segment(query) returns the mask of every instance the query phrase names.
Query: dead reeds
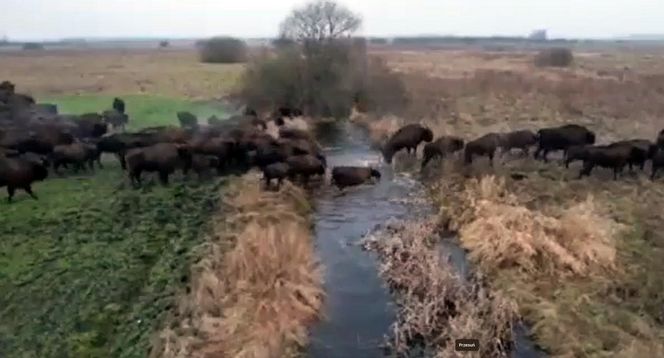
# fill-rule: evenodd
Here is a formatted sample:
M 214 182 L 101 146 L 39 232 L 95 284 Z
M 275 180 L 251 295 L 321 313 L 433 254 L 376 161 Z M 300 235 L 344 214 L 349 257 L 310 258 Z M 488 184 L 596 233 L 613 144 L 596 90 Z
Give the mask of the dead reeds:
M 315 256 L 310 227 L 306 217 L 310 209 L 304 191 L 286 183 L 277 193 L 261 191 L 257 180 L 245 178 L 228 189 L 224 197 L 224 208 L 217 216 L 214 229 L 206 249 L 208 253 L 195 268 L 190 292 L 184 297 L 171 325 L 162 331 L 153 349 L 152 356 L 167 357 L 202 357 L 265 358 L 293 356 L 307 341 L 307 328 L 319 318 L 323 297 L 321 272 Z
M 448 357 L 456 355 L 454 344 L 456 339 L 478 339 L 480 343 L 480 351 L 467 355 L 481 357 L 507 357 L 513 343 L 513 325 L 517 318 L 515 305 L 498 292 L 488 290 L 477 277 L 466 281 L 458 275 L 453 266 L 442 257 L 440 247 L 435 244 L 435 226 L 431 221 L 404 223 L 394 226 L 387 231 L 368 237 L 364 243 L 364 247 L 377 253 L 380 261 L 380 273 L 392 289 L 397 306 L 397 320 L 393 325 L 393 335 L 392 348 L 399 354 L 405 354 L 417 347 L 434 352 L 436 357 Z

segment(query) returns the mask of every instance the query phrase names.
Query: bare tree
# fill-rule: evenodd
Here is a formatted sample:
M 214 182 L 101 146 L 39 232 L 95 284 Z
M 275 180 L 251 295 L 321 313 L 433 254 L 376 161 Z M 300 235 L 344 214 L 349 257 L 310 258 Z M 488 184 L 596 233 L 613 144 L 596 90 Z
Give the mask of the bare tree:
M 280 34 L 282 38 L 303 43 L 321 43 L 327 40 L 348 37 L 352 36 L 361 26 L 361 18 L 343 6 L 328 0 L 317 0 L 317 1 L 309 3 L 300 8 L 294 10 L 282 23 L 280 29 Z

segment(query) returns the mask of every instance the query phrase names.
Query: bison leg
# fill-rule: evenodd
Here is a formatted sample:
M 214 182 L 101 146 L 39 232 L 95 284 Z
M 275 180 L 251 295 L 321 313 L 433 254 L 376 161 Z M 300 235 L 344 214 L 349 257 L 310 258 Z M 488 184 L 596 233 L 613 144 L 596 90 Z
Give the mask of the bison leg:
M 523 149 L 522 147 L 523 154 L 524 152 L 525 157 L 528 157 L 529 155 L 529 149 L 528 147 L 524 147 Z
M 159 178 L 162 185 L 167 186 L 169 183 L 169 172 L 167 171 L 160 171 L 159 174 Z
M 141 170 L 133 170 L 135 171 L 131 171 L 129 175 L 131 183 L 135 186 L 139 186 L 142 184 L 141 179 Z
M 658 169 L 658 167 L 654 165 L 652 165 L 652 169 L 650 179 L 653 180 L 655 179 L 656 173 Z
M 28 184 L 23 187 L 23 190 L 27 192 L 34 200 L 38 200 L 38 198 L 32 191 L 31 186 L 32 185 Z
M 491 154 L 490 152 L 488 156 L 489 158 L 489 166 L 492 167 L 493 167 L 493 161 L 495 152 L 491 152 Z
M 15 189 L 12 185 L 8 185 L 7 188 L 8 198 L 8 202 L 12 202 L 15 191 Z
M 548 161 L 548 157 L 547 159 L 548 153 L 549 151 L 546 149 L 544 149 L 542 154 L 542 158 L 545 163 L 549 162 Z

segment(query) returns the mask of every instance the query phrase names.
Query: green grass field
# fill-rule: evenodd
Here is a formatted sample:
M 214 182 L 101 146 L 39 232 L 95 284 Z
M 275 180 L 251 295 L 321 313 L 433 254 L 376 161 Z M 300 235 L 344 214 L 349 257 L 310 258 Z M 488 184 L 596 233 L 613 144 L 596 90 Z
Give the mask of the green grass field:
M 129 122 L 127 130 L 131 130 L 146 127 L 171 124 L 178 125 L 176 114 L 179 111 L 188 111 L 196 115 L 201 123 L 205 123 L 208 117 L 215 115 L 221 119 L 229 116 L 228 111 L 221 105 L 209 102 L 192 102 L 185 100 L 166 97 L 145 95 L 129 95 L 125 96 L 118 96 L 126 102 L 126 110 L 129 116 Z M 114 96 L 82 95 L 36 98 L 40 102 L 57 104 L 60 113 L 69 114 L 79 114 L 91 112 L 101 112 L 111 108 Z
M 38 201 L 19 191 L 13 204 L 7 203 L 4 189 L 0 201 L 0 226 L 3 232 L 0 242 L 0 357 L 145 357 L 153 332 L 158 329 L 174 304 L 178 290 L 183 289 L 188 280 L 189 266 L 197 257 L 195 248 L 203 241 L 208 217 L 214 212 L 226 178 L 200 182 L 193 176 L 186 180 L 177 172 L 169 187 L 161 187 L 155 178 L 147 178 L 145 188 L 133 190 L 114 157 L 105 157 L 103 169 L 96 169 L 95 173 L 75 175 L 64 170 L 65 175 L 61 178 L 52 173 L 46 181 L 33 184 Z M 200 113 L 222 113 L 224 109 L 161 98 L 126 96 L 133 127 L 172 123 L 171 112 L 183 109 Z M 80 96 L 51 99 L 61 106 L 61 113 L 104 109 L 111 101 L 105 97 Z

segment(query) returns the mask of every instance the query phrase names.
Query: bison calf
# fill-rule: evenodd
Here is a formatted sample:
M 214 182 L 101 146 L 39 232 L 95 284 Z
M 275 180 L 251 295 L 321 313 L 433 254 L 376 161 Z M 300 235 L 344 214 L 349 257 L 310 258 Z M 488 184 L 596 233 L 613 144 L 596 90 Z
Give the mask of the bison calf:
M 500 146 L 501 142 L 501 136 L 496 133 L 490 133 L 485 135 L 466 144 L 464 155 L 466 165 L 467 164 L 471 164 L 474 156 L 487 156 L 489 159 L 490 166 L 493 166 L 493 160 L 496 150 Z
M 13 198 L 16 189 L 22 189 L 37 201 L 37 197 L 32 191 L 31 184 L 36 181 L 43 181 L 48 175 L 47 165 L 39 156 L 29 153 L 18 157 L 10 158 L 0 157 L 0 187 L 7 186 L 8 197 L 8 201 L 11 202 Z
M 428 143 L 424 146 L 423 155 L 423 160 L 421 165 L 421 169 L 424 169 L 427 164 L 432 160 L 439 157 L 444 158 L 447 154 L 451 154 L 463 149 L 464 145 L 464 140 L 460 138 L 452 136 L 443 136 L 432 142 Z
M 332 168 L 332 183 L 336 185 L 341 191 L 346 187 L 354 186 L 362 184 L 373 178 L 380 180 L 381 176 L 380 172 L 375 169 L 366 167 L 346 166 L 340 166 Z
M 55 173 L 60 174 L 58 170 L 60 166 L 66 166 L 70 164 L 72 165 L 75 173 L 81 170 L 85 170 L 87 165 L 95 155 L 90 152 L 90 148 L 87 144 L 81 143 L 74 143 L 69 145 L 61 145 L 55 146 L 50 158 L 54 169 Z

